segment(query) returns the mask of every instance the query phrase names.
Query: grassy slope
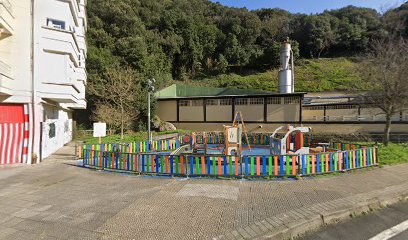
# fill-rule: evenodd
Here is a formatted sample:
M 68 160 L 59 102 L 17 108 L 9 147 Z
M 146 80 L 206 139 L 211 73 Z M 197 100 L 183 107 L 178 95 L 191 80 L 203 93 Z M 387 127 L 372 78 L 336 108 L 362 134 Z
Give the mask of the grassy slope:
M 380 164 L 383 165 L 390 165 L 404 163 L 408 163 L 408 143 L 403 143 L 405 144 L 390 144 L 386 147 L 382 145 L 379 146 L 379 154 Z
M 354 70 L 357 64 L 349 59 L 341 58 L 325 59 L 324 58 L 317 60 L 300 60 L 295 67 L 295 87 L 297 92 L 312 92 L 325 91 L 346 90 L 350 88 L 352 82 L 359 84 L 360 80 Z M 274 69 L 268 71 L 246 75 L 230 74 L 225 74 L 199 80 L 194 80 L 190 83 L 203 86 L 226 87 L 249 89 L 259 89 L 276 92 L 278 84 L 278 69 Z

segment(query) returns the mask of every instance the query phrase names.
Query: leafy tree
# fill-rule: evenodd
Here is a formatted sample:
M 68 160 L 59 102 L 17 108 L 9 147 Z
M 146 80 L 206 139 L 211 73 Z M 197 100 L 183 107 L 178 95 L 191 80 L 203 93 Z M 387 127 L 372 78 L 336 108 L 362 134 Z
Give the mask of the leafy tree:
M 329 49 L 334 41 L 334 34 L 331 28 L 330 21 L 328 17 L 323 15 L 316 15 L 314 16 L 309 16 L 305 18 L 305 33 L 306 37 L 305 50 L 309 52 L 311 56 L 319 58 L 323 51 Z
M 363 96 L 366 101 L 381 109 L 385 115 L 386 121 L 383 141 L 385 145 L 388 145 L 392 121 L 391 120 L 393 115 L 397 114 L 408 106 L 408 41 L 401 38 L 391 39 L 375 41 L 372 46 L 372 50 L 367 54 L 366 59 L 360 70 L 361 75 L 368 85 L 370 91 Z
M 121 139 L 123 139 L 124 129 L 130 129 L 140 111 L 135 103 L 142 101 L 142 83 L 137 73 L 129 67 L 124 68 L 116 64 L 114 67 L 107 69 L 104 78 L 94 79 L 88 86 L 88 91 L 92 94 L 97 97 L 96 110 L 94 111 L 95 119 L 109 123 L 113 127 L 120 127 Z M 109 116 L 109 110 L 111 113 Z
M 395 9 L 392 9 L 385 13 L 383 18 L 383 22 L 385 26 L 385 30 L 395 35 L 403 36 L 403 37 L 407 38 L 408 36 L 408 2 L 406 2 L 399 7 Z

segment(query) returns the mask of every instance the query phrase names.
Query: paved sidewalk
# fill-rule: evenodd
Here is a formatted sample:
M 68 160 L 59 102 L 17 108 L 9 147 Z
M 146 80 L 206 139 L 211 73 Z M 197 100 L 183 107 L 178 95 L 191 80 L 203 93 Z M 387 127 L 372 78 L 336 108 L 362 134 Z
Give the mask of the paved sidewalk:
M 312 178 L 297 180 L 253 181 L 198 179 L 161 178 L 138 176 L 132 176 L 86 169 L 75 166 L 76 161 L 72 158 L 74 147 L 66 147 L 52 157 L 37 166 L 0 167 L 0 239 L 207 239 L 278 238 L 292 236 L 310 227 L 337 220 L 340 216 L 348 216 L 350 210 L 357 212 L 368 210 L 367 204 L 375 208 L 382 203 L 408 195 L 408 164 L 342 174 L 338 176 Z

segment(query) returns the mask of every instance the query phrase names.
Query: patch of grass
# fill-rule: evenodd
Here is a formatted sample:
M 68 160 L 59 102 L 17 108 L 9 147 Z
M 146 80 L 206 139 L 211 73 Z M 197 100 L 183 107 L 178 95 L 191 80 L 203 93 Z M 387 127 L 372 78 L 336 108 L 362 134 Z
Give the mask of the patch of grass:
M 123 141 L 121 141 L 121 137 L 120 134 L 111 135 L 106 137 L 102 138 L 102 143 L 116 143 L 125 142 L 123 143 L 132 142 L 136 142 L 147 141 L 148 137 L 148 136 L 147 132 L 139 132 L 135 133 L 128 133 L 124 135 Z M 89 135 L 75 139 L 82 141 L 86 144 L 97 144 L 99 143 L 99 139 Z M 175 131 L 153 132 L 153 136 L 162 135 L 176 133 L 181 133 L 179 134 L 188 133 L 191 131 L 181 130 L 175 130 Z
M 102 143 L 108 143 L 133 142 L 137 142 L 144 141 L 148 138 L 148 134 L 145 132 L 137 132 L 139 133 L 129 134 L 125 134 L 122 142 L 120 134 L 112 135 L 105 137 L 102 138 Z M 86 144 L 97 144 L 99 143 L 99 139 L 91 136 L 85 136 L 82 140 Z
M 408 143 L 396 144 L 390 143 L 387 147 L 382 144 L 379 145 L 379 150 L 378 155 L 380 164 L 383 165 L 392 165 L 404 163 L 408 163 Z

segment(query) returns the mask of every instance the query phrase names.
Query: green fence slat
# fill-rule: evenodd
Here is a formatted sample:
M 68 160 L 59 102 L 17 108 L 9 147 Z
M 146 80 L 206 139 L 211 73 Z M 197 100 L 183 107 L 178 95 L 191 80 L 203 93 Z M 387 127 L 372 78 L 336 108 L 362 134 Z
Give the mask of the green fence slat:
M 249 158 L 251 159 L 250 166 L 251 164 L 251 176 L 253 176 L 255 172 L 254 163 L 254 157 Z
M 272 156 L 269 156 L 268 159 L 268 175 L 271 176 L 272 176 L 273 169 L 272 160 Z
M 320 172 L 323 173 L 325 172 L 325 156 L 324 154 L 320 154 L 320 168 L 321 166 Z
M 359 166 L 362 167 L 363 165 L 363 160 L 364 162 L 363 155 L 363 150 L 359 150 L 358 153 L 359 151 L 360 158 L 359 156 L 360 164 Z
M 229 158 L 229 175 L 234 175 L 233 168 L 233 158 L 231 155 Z
M 195 174 L 201 174 L 200 166 L 199 161 L 199 157 L 195 157 Z
M 216 158 L 214 157 L 209 158 L 211 159 L 213 166 L 212 164 L 213 168 L 213 175 L 217 175 L 216 160 Z
M 286 156 L 285 159 L 286 157 L 286 166 L 285 173 L 287 176 L 291 175 L 290 160 L 290 156 Z
M 336 153 L 333 154 L 334 164 L 334 170 L 337 171 L 338 171 L 338 154 Z

